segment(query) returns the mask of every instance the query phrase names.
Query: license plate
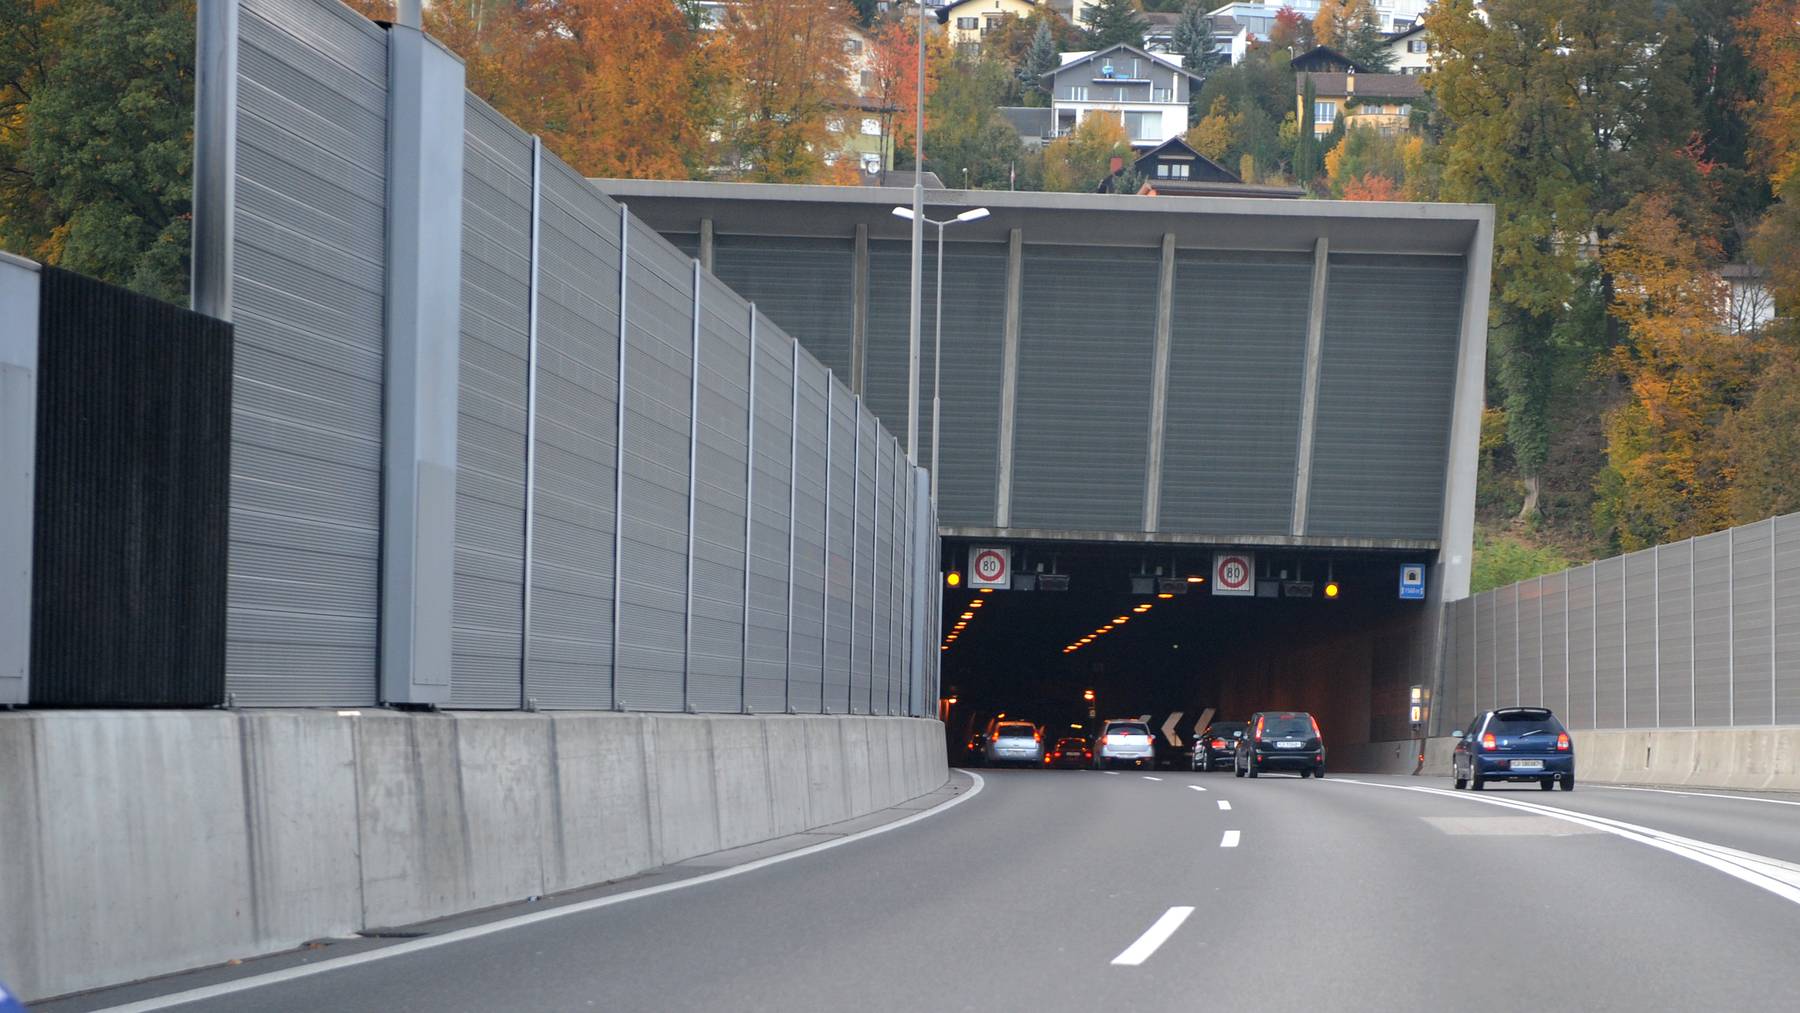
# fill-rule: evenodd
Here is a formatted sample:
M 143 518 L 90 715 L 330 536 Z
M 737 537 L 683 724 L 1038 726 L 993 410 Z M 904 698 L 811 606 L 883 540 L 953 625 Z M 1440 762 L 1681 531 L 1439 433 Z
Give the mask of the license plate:
M 1511 769 L 1518 771 L 1541 771 L 1543 768 L 1543 760 L 1515 760 L 1511 762 Z
M 1275 744 L 1277 749 L 1298 749 L 1303 748 L 1304 743 L 1300 742 L 1282 741 Z

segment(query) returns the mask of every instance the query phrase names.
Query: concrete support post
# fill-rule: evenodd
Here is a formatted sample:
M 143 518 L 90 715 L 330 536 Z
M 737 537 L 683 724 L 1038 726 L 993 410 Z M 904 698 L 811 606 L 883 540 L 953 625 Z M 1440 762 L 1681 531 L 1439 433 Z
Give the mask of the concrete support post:
M 1009 528 L 1013 477 L 1014 442 L 1018 377 L 1022 280 L 1022 229 L 1009 230 L 1009 239 L 1003 331 L 1003 368 L 999 428 L 997 443 L 997 475 L 995 527 Z
M 619 208 L 618 251 L 619 249 L 617 343 L 615 406 L 615 471 L 613 523 L 613 578 L 611 620 L 610 694 L 613 710 L 625 710 L 619 691 L 622 580 L 623 516 L 627 419 L 626 411 L 630 242 L 630 215 L 628 207 L 622 204 Z
M 682 698 L 684 711 L 693 712 L 696 708 L 691 700 L 691 679 L 694 613 L 694 560 L 696 545 L 696 524 L 700 377 L 701 291 L 702 267 L 697 259 L 691 262 L 691 325 L 689 431 L 685 567 L 683 602 L 684 620 L 682 661 Z
M 1303 394 L 1298 434 L 1298 443 L 1290 533 L 1295 536 L 1303 536 L 1307 532 L 1310 479 L 1316 420 L 1317 403 L 1322 361 L 1323 324 L 1326 307 L 1329 264 L 1329 245 L 1325 236 L 1315 239 L 1313 270 L 1309 308 Z
M 416 29 L 397 25 L 388 31 L 387 212 L 380 682 L 380 698 L 384 703 L 441 705 L 450 702 L 460 337 L 464 67 L 460 59 Z
M 38 264 L 0 252 L 0 315 L 9 325 L 0 329 L 0 706 L 28 704 L 31 619 L 41 272 Z
M 758 354 L 755 304 L 750 303 L 747 310 L 748 355 L 746 411 L 745 508 L 740 656 L 740 708 L 742 713 L 751 713 L 748 697 L 748 659 L 750 643 L 751 593 L 754 558 L 753 548 L 755 489 L 757 388 L 756 384 Z
M 855 226 L 852 274 L 853 312 L 852 321 L 849 386 L 852 393 L 860 395 L 864 392 L 869 311 L 869 236 L 867 223 L 859 223 Z
M 1147 533 L 1157 531 L 1159 523 L 1170 354 L 1172 339 L 1172 303 L 1175 278 L 1175 235 L 1166 232 L 1162 238 L 1148 437 L 1146 460 L 1146 478 L 1142 516 L 1142 530 Z
M 534 561 L 537 454 L 540 293 L 540 254 L 542 223 L 542 169 L 543 147 L 541 137 L 532 135 L 531 211 L 532 217 L 530 236 L 528 335 L 526 371 L 527 381 L 523 529 L 521 655 L 520 682 L 521 706 L 528 710 L 536 710 L 536 704 L 530 692 L 531 655 L 533 620 Z
M 714 271 L 715 257 L 715 242 L 714 221 L 710 218 L 703 218 L 700 223 L 698 258 L 703 270 L 710 273 Z
M 192 255 L 190 305 L 196 311 L 228 322 L 233 319 L 239 10 L 238 0 L 199 3 L 196 13 L 196 96 L 192 208 Z

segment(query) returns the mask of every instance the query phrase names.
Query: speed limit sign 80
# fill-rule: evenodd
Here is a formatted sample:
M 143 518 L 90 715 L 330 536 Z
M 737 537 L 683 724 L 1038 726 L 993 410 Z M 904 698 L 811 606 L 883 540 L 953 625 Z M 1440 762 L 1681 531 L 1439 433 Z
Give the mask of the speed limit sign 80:
M 1254 556 L 1249 553 L 1215 553 L 1212 591 L 1213 595 L 1228 595 L 1251 596 L 1255 595 L 1254 576 Z
M 1010 551 L 1008 547 L 977 546 L 971 548 L 969 566 L 969 586 L 975 588 L 1009 588 L 1011 583 L 1010 564 Z

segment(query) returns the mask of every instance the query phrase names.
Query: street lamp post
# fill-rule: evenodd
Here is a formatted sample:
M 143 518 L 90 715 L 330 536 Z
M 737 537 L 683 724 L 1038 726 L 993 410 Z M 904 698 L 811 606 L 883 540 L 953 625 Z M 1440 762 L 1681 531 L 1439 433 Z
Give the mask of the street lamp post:
M 930 463 L 930 496 L 933 507 L 937 505 L 939 484 L 938 471 L 941 424 L 940 405 L 942 297 L 942 280 L 944 231 L 947 226 L 963 222 L 971 222 L 987 217 L 990 212 L 985 208 L 975 208 L 943 221 L 927 219 L 906 207 L 895 207 L 893 212 L 896 216 L 913 221 L 915 229 L 921 228 L 921 223 L 937 226 L 937 261 L 936 268 L 932 406 L 932 439 Z M 909 416 L 916 406 L 916 391 L 915 387 L 915 403 L 909 406 Z

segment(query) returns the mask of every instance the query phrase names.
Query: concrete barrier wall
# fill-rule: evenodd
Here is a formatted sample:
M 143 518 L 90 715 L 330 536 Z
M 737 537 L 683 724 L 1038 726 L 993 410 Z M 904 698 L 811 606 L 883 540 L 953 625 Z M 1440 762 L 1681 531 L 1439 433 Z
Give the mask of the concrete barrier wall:
M 1577 758 L 1577 781 L 1728 789 L 1800 791 L 1800 726 L 1774 726 L 1763 728 L 1719 728 L 1578 730 L 1571 733 Z M 1337 772 L 1412 773 L 1416 764 L 1417 740 L 1337 747 L 1330 752 L 1330 767 Z M 1455 738 L 1428 738 L 1422 775 L 1449 777 Z
M 947 779 L 942 726 L 934 720 L 891 717 L 713 716 L 590 713 L 406 713 L 261 710 L 257 711 L 33 712 L 0 715 L 0 977 L 26 997 L 45 997 L 291 947 L 308 940 L 394 926 L 622 878 L 665 864 L 850 818 L 927 793 Z

